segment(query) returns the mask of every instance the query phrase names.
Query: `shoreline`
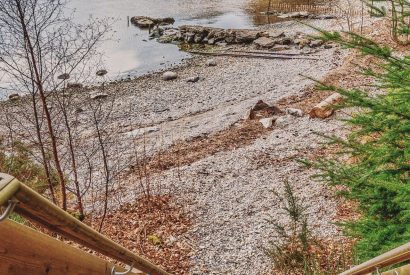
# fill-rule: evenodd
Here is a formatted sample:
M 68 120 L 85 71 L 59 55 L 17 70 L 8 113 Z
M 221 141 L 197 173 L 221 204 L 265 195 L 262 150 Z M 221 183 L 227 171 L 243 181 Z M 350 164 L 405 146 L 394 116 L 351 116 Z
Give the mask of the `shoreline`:
M 194 216 L 194 224 L 185 235 L 174 237 L 179 241 L 194 239 L 191 274 L 231 273 L 238 274 L 259 274 L 269 271 L 270 266 L 261 249 L 270 240 L 274 239 L 272 228 L 266 220 L 270 216 L 278 216 L 278 202 L 273 198 L 272 190 L 281 190 L 283 181 L 289 180 L 299 196 L 313 204 L 311 209 L 314 214 L 310 221 L 315 228 L 315 233 L 325 238 L 336 238 L 342 236 L 333 222 L 337 208 L 337 201 L 329 187 L 313 181 L 310 177 L 315 171 L 304 170 L 298 166 L 297 159 L 319 150 L 321 141 L 313 132 L 344 134 L 344 125 L 334 117 L 325 120 L 311 119 L 305 114 L 301 117 L 282 115 L 288 122 L 282 126 L 273 126 L 265 135 L 257 136 L 249 142 L 207 154 L 191 163 L 187 163 L 151 175 L 150 180 L 160 194 L 171 194 L 185 205 L 185 210 Z M 178 141 L 193 144 L 197 138 L 208 138 L 220 133 L 229 133 L 228 129 L 243 126 L 245 113 L 260 100 L 276 106 L 281 102 L 280 108 L 296 107 L 303 108 L 302 104 L 310 104 L 304 96 L 314 83 L 301 75 L 305 75 L 322 80 L 342 64 L 347 53 L 335 48 L 319 50 L 318 60 L 276 60 L 246 59 L 231 57 L 213 57 L 217 66 L 207 66 L 208 57 L 196 56 L 171 69 L 179 75 L 176 80 L 162 81 L 162 70 L 130 80 L 107 84 L 104 91 L 98 91 L 100 85 L 74 93 L 72 104 L 83 111 L 78 113 L 81 130 L 90 128 L 88 104 L 91 100 L 90 95 L 98 93 L 105 94 L 101 101 L 106 109 L 114 114 L 103 130 L 114 134 L 121 153 L 121 166 L 133 164 L 135 151 L 151 156 L 166 151 Z M 121 203 L 133 203 L 141 193 L 138 186 L 138 177 L 130 167 L 127 180 L 121 183 L 119 195 Z M 288 31 L 296 32 L 305 31 L 307 27 L 288 22 L 279 28 L 275 24 L 275 31 L 291 27 Z M 81 138 L 87 143 L 94 139 L 93 133 L 83 131 Z M 197 75 L 201 79 L 195 83 L 187 83 L 186 79 Z M 301 96 L 300 101 L 286 103 L 287 99 Z M 112 211 L 117 201 L 111 201 Z M 333 24 L 328 20 L 322 24 Z M 108 110 L 112 103 L 113 110 Z

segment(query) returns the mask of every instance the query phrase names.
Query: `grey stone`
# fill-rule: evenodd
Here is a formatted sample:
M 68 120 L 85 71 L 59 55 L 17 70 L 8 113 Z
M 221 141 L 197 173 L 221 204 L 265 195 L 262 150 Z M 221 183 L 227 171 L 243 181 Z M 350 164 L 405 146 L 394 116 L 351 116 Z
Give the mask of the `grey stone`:
M 217 66 L 217 64 L 215 60 L 213 59 L 208 59 L 206 62 L 207 66 Z
M 324 43 L 324 41 L 320 40 L 314 40 L 310 42 L 309 46 L 313 48 L 319 47 L 323 45 Z
M 297 117 L 303 117 L 304 114 L 302 110 L 294 108 L 287 108 L 286 111 L 287 114 Z
M 272 127 L 274 123 L 277 118 L 278 117 L 271 117 L 269 118 L 264 118 L 259 120 L 259 121 L 264 127 L 265 128 L 270 128 Z
M 271 30 L 268 33 L 269 37 L 272 38 L 279 38 L 284 37 L 286 36 L 284 32 L 281 31 Z
M 259 31 L 247 30 L 240 30 L 236 32 L 236 42 L 239 43 L 250 43 L 257 39 L 259 37 L 260 33 Z
M 162 76 L 162 79 L 166 81 L 173 80 L 177 78 L 178 77 L 177 73 L 169 71 L 165 72 Z
M 269 38 L 265 37 L 260 37 L 254 41 L 254 44 L 258 46 L 258 47 L 265 48 L 270 48 L 274 46 L 275 45 L 275 41 Z
M 186 82 L 195 83 L 199 81 L 200 79 L 200 77 L 198 76 L 193 76 L 195 77 L 191 77 L 186 80 Z

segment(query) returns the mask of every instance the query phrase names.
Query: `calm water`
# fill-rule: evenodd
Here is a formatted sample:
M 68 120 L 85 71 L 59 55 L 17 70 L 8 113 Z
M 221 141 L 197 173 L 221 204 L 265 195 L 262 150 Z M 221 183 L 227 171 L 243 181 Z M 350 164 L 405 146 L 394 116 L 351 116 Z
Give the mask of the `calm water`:
M 113 18 L 113 38 L 103 42 L 102 49 L 105 55 L 105 67 L 109 72 L 110 79 L 126 78 L 141 75 L 176 64 L 189 57 L 187 53 L 181 52 L 177 46 L 170 44 L 161 44 L 148 38 L 148 31 L 141 30 L 134 26 L 129 24 L 129 17 L 140 15 L 154 17 L 173 17 L 176 21 L 175 26 L 186 24 L 195 24 L 226 28 L 253 28 L 257 25 L 276 22 L 277 18 L 262 16 L 261 12 L 267 10 L 269 0 L 70 0 L 68 6 L 69 12 L 73 11 L 75 22 L 84 22 L 90 18 L 103 18 L 108 17 Z M 3 77 L 0 82 L 0 100 L 10 93 L 1 88 L 9 86 Z M 311 3 L 318 0 L 271 0 L 274 2 Z
M 177 46 L 169 44 L 161 44 L 148 39 L 148 32 L 128 24 L 128 18 L 138 15 L 154 17 L 174 17 L 176 21 L 175 26 L 186 24 L 197 24 L 228 28 L 253 28 L 252 18 L 246 11 L 247 0 L 86 0 L 71 0 L 68 7 L 75 10 L 75 19 L 80 22 L 90 17 L 98 18 L 111 17 L 115 19 L 114 28 L 114 36 L 112 40 L 104 42 L 102 47 L 105 54 L 105 63 L 111 77 L 119 77 L 124 78 L 143 74 L 178 63 L 184 58 L 190 57 L 186 53 L 179 51 Z

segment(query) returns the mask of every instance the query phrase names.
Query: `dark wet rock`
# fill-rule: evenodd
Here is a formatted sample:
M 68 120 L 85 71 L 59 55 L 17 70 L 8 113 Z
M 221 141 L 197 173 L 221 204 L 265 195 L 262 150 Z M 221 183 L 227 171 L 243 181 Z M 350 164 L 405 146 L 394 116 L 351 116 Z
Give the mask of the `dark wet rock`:
M 187 43 L 193 43 L 195 39 L 195 33 L 189 32 L 190 33 L 186 33 L 185 36 L 184 41 Z
M 160 28 L 153 28 L 155 29 L 151 30 L 149 37 L 152 38 L 161 38 L 159 37 L 163 36 L 164 32 L 164 30 Z
M 20 99 L 22 97 L 18 94 L 10 94 L 8 98 L 9 98 L 10 101 L 16 101 Z
M 66 80 L 70 78 L 70 75 L 68 73 L 64 73 L 60 75 L 57 77 L 57 79 L 62 80 Z
M 103 70 L 98 70 L 96 73 L 96 75 L 101 77 L 104 76 L 108 73 L 107 70 L 101 69 Z

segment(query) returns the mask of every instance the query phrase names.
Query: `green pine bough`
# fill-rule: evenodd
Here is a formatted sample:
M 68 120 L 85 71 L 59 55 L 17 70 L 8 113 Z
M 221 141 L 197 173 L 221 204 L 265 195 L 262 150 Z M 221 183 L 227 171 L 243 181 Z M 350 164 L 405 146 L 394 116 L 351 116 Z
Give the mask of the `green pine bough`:
M 353 33 L 339 33 L 320 30 L 322 40 L 336 42 L 346 47 L 360 50 L 363 54 L 373 56 L 379 59 L 377 72 L 369 68 L 363 68 L 363 73 L 374 78 L 374 84 L 380 92 L 374 93 L 360 88 L 348 89 L 323 84 L 319 84 L 321 89 L 337 92 L 345 97 L 345 102 L 337 108 L 355 107 L 361 110 L 345 121 L 354 129 L 347 138 L 329 137 L 330 143 L 337 144 L 341 147 L 340 154 L 354 159 L 354 163 L 343 161 L 339 155 L 335 155 L 328 159 L 315 162 L 306 162 L 306 164 L 319 170 L 316 177 L 330 184 L 347 187 L 343 193 L 348 198 L 359 202 L 362 218 L 357 221 L 348 222 L 342 224 L 350 235 L 358 238 L 356 249 L 357 256 L 359 261 L 367 260 L 410 241 L 410 56 L 399 57 L 393 53 L 391 49 L 381 46 L 370 40 Z

